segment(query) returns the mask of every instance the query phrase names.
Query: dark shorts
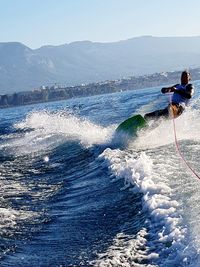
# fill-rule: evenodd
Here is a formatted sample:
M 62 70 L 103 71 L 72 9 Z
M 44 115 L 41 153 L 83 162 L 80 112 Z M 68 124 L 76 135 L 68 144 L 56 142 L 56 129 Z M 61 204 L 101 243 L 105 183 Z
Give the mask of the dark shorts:
M 179 105 L 180 104 L 174 103 L 172 101 L 172 103 L 168 105 L 168 112 L 170 117 L 173 118 L 173 117 L 175 118 L 179 116 L 183 113 L 184 109 L 183 106 Z
M 183 113 L 184 108 L 180 105 L 175 103 L 170 103 L 166 108 L 159 110 L 157 110 L 153 112 L 145 114 L 144 118 L 147 119 L 156 119 L 161 117 L 168 118 L 175 118 L 179 116 Z

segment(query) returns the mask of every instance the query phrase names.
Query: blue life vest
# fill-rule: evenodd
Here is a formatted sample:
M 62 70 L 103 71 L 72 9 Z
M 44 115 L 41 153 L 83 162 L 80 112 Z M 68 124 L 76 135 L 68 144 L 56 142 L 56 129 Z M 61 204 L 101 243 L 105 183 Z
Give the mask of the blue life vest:
M 186 98 L 175 92 L 174 94 L 173 92 L 172 101 L 172 102 L 182 106 L 184 109 L 184 107 L 189 105 L 190 99 Z M 186 90 L 186 86 L 188 85 L 184 85 L 178 84 L 174 86 L 177 90 Z

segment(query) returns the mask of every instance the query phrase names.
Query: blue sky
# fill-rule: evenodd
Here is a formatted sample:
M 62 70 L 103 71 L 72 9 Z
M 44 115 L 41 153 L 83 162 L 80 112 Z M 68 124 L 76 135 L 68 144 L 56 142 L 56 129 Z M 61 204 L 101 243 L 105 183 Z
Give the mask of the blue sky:
M 15 41 L 23 43 L 31 48 L 37 48 L 43 45 L 57 45 L 76 41 L 87 40 L 103 42 L 109 42 L 121 40 L 143 35 L 164 36 L 200 36 L 200 0 L 109 0 L 0 0 L 0 42 L 4 42 Z

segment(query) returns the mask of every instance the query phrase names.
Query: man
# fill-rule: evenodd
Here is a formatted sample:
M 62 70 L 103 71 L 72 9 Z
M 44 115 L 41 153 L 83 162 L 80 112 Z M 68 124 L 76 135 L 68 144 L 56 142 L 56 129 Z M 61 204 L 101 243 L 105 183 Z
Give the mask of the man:
M 192 84 L 188 84 L 191 79 L 190 73 L 187 71 L 183 71 L 181 75 L 181 84 L 177 84 L 171 87 L 166 87 L 161 89 L 162 94 L 173 92 L 171 102 L 166 108 L 161 110 L 157 110 L 153 112 L 145 114 L 144 117 L 146 120 L 153 119 L 157 119 L 161 117 L 170 118 L 176 118 L 182 114 L 185 108 L 186 105 L 187 107 L 191 98 L 194 93 L 194 88 Z

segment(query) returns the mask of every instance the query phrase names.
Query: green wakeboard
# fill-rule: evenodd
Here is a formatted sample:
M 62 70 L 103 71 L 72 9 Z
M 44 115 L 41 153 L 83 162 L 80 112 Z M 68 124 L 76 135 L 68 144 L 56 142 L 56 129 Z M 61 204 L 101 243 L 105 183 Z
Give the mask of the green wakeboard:
M 136 115 L 134 116 L 129 118 L 124 121 L 117 127 L 116 132 L 118 133 L 122 133 L 127 134 L 131 136 L 132 136 L 136 135 L 137 131 L 147 126 L 148 125 L 146 120 L 140 115 Z

